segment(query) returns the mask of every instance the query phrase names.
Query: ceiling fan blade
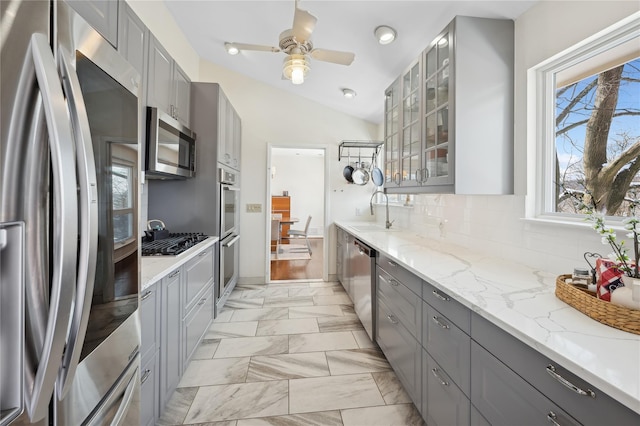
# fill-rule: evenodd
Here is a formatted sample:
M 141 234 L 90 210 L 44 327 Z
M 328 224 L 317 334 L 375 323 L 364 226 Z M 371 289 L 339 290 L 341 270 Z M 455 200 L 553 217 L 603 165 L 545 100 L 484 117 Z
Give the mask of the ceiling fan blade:
M 263 51 L 273 52 L 275 53 L 280 52 L 280 49 L 277 47 L 261 45 L 252 44 L 238 43 L 232 42 L 234 43 L 228 43 L 236 47 L 240 50 Z
M 310 53 L 311 57 L 317 60 L 322 61 L 334 63 L 344 65 L 350 65 L 353 61 L 355 57 L 355 53 L 321 49 L 313 49 Z
M 292 28 L 292 32 L 294 36 L 298 42 L 303 43 L 309 40 L 317 22 L 317 18 L 306 11 L 301 9 L 298 9 L 296 4 L 293 24 Z

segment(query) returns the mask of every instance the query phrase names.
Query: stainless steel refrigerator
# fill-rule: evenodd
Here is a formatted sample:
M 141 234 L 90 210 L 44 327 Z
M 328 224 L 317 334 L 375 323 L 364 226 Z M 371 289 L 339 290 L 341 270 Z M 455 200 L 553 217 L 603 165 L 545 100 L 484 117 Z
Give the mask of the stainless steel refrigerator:
M 0 41 L 0 355 L 0 424 L 60 424 L 138 424 L 140 323 L 138 317 L 140 266 L 138 229 L 139 119 L 140 76 L 113 47 L 62 1 L 1 1 Z

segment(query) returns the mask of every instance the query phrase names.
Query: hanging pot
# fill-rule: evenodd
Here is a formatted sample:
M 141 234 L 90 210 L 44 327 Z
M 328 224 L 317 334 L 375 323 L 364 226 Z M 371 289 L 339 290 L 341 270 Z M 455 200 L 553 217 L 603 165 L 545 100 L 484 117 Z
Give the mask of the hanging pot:
M 361 163 L 360 152 L 357 167 L 352 174 L 353 182 L 358 185 L 364 185 L 368 182 L 370 178 L 369 173 L 362 162 Z
M 379 187 L 383 185 L 384 181 L 384 177 L 382 171 L 378 168 L 375 159 L 376 161 L 376 154 L 375 151 L 372 157 L 371 174 L 372 183 L 373 182 L 375 186 Z
M 350 183 L 354 183 L 352 176 L 354 169 L 351 165 L 350 162 L 350 151 L 348 151 L 348 163 L 343 170 L 343 175 L 346 180 Z

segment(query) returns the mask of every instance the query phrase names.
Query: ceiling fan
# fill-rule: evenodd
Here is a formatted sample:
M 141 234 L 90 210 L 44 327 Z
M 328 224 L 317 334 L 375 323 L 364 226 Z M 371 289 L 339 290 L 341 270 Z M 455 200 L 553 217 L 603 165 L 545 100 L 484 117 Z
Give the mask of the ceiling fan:
M 354 53 L 314 48 L 311 39 L 311 35 L 318 19 L 308 12 L 298 8 L 298 0 L 296 0 L 294 17 L 292 27 L 282 32 L 279 37 L 279 47 L 231 42 L 224 43 L 229 54 L 237 54 L 240 50 L 263 51 L 278 53 L 283 52 L 287 55 L 283 64 L 283 78 L 291 80 L 293 84 L 302 84 L 310 68 L 309 57 L 321 61 L 350 66 L 355 57 Z

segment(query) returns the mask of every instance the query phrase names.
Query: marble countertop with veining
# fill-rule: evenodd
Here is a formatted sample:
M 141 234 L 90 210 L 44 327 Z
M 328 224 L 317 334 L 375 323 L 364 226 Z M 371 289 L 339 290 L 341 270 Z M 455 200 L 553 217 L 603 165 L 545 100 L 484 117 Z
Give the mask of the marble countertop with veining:
M 386 230 L 370 222 L 353 222 L 335 221 L 337 225 L 377 250 L 390 256 L 407 269 L 447 293 L 461 303 L 525 343 L 640 414 L 640 336 L 604 325 L 590 318 L 555 297 L 556 275 L 493 256 L 489 253 L 475 251 L 436 239 L 428 239 L 406 229 Z
M 197 244 L 180 254 L 173 256 L 143 256 L 141 260 L 141 292 L 145 290 L 154 283 L 161 279 L 173 270 L 179 267 L 191 259 L 197 256 L 203 250 L 215 244 L 220 239 L 216 236 L 210 236 L 209 238 Z

